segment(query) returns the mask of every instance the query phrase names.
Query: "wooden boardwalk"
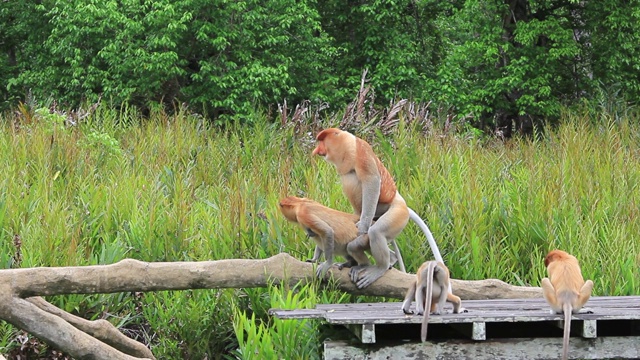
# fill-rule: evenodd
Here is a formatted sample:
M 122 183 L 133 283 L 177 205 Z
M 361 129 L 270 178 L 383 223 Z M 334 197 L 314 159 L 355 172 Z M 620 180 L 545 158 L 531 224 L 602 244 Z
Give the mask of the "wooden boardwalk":
M 269 313 L 281 319 L 312 318 L 321 319 L 332 325 L 348 327 L 360 340 L 360 344 L 343 341 L 326 341 L 324 359 L 525 359 L 546 359 L 559 358 L 562 338 L 562 316 L 551 313 L 543 298 L 537 299 L 474 300 L 462 301 L 467 313 L 451 314 L 451 305 L 447 303 L 448 314 L 430 316 L 429 339 L 425 344 L 419 343 L 419 331 L 422 316 L 403 314 L 400 302 L 380 303 L 333 304 L 319 305 L 314 309 L 280 310 L 272 309 Z M 620 297 L 592 297 L 585 306 L 594 313 L 586 314 L 577 314 L 572 317 L 572 335 L 569 354 L 571 359 L 640 359 L 640 296 Z

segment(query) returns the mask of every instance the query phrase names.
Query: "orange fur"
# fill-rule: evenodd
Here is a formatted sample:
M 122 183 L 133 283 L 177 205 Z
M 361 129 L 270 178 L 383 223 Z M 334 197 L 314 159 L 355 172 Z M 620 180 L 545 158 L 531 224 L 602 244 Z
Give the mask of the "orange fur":
M 357 215 L 343 212 L 329 208 L 309 199 L 290 196 L 279 201 L 279 208 L 287 220 L 298 223 L 316 243 L 316 249 L 310 262 L 317 262 L 321 254 L 325 254 L 325 262 L 318 267 L 317 276 L 323 277 L 328 269 L 333 265 L 333 254 L 345 257 L 346 262 L 338 264 L 338 268 L 370 264 L 365 251 L 370 249 L 368 238 L 364 239 L 362 250 L 349 252 L 346 245 L 358 237 L 356 222 L 360 219 Z
M 415 297 L 416 307 L 416 314 L 424 316 L 421 328 L 421 340 L 426 342 L 429 318 L 431 313 L 436 314 L 443 314 L 445 302 L 451 302 L 453 305 L 453 313 L 467 312 L 467 310 L 461 307 L 461 299 L 450 292 L 450 274 L 448 269 L 442 262 L 432 261 L 426 261 L 421 265 L 416 274 L 416 279 L 409 288 L 406 294 L 402 305 L 402 309 L 405 314 L 410 314 L 414 313 L 410 309 L 411 302 Z
M 551 307 L 553 313 L 564 313 L 564 326 L 562 360 L 567 359 L 568 355 L 568 349 L 571 321 L 571 315 L 580 311 L 591 295 L 593 284 L 591 280 L 584 281 L 578 261 L 575 257 L 561 250 L 552 250 L 545 256 L 544 263 L 548 270 L 549 278 L 544 278 L 541 283 L 544 297 Z
M 390 262 L 390 253 L 386 243 L 393 241 L 406 225 L 410 217 L 408 208 L 404 200 L 398 192 L 392 177 L 367 142 L 348 132 L 333 128 L 322 130 L 316 137 L 318 143 L 312 154 L 321 156 L 334 165 L 341 178 L 343 190 L 355 212 L 360 218 L 357 225 L 360 237 L 352 242 L 348 246 L 351 251 L 361 251 L 364 245 L 365 234 L 370 244 L 371 252 L 376 262 L 375 266 L 359 266 L 351 269 L 351 278 L 358 288 L 364 288 L 378 279 L 388 270 Z M 374 218 L 378 218 L 377 222 L 373 224 Z
M 357 237 L 357 228 L 354 224 L 360 219 L 357 215 L 340 211 L 324 206 L 317 202 L 306 198 L 302 198 L 290 196 L 281 200 L 279 204 L 281 211 L 287 220 L 297 223 L 306 230 L 310 230 L 315 234 L 322 238 L 327 236 L 326 228 L 319 226 L 319 222 L 324 222 L 333 230 L 336 241 L 340 243 L 345 244 Z
M 318 144 L 311 154 L 316 155 L 325 156 L 328 161 L 334 163 L 340 175 L 344 175 L 354 170 L 359 178 L 367 178 L 371 176 L 375 176 L 380 178 L 380 194 L 378 198 L 378 202 L 384 204 L 390 203 L 396 195 L 397 189 L 395 182 L 389 172 L 375 154 L 370 145 L 365 140 L 358 138 L 347 132 L 334 128 L 330 128 L 322 131 L 316 137 Z M 355 197 L 357 195 L 352 192 L 346 194 L 354 208 L 361 212 L 361 199 Z

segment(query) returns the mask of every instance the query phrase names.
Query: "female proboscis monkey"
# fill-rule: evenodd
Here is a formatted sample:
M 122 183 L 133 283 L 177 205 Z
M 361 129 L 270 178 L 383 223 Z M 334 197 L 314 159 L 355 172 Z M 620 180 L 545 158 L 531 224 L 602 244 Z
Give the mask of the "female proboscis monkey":
M 357 215 L 332 209 L 310 199 L 290 196 L 280 200 L 279 205 L 280 210 L 287 220 L 299 224 L 306 232 L 308 236 L 316 242 L 316 246 L 313 258 L 306 261 L 316 263 L 324 252 L 325 262 L 319 265 L 316 274 L 323 279 L 327 271 L 333 264 L 333 255 L 343 256 L 347 261 L 343 263 L 336 264 L 339 270 L 346 266 L 350 268 L 356 265 L 364 265 L 369 264 L 369 260 L 364 251 L 349 253 L 347 247 L 349 243 L 358 237 L 356 223 L 360 219 Z M 392 262 L 402 261 L 402 257 L 390 251 Z M 363 250 L 369 250 L 368 238 L 364 239 L 366 246 Z M 404 263 L 399 265 L 404 270 Z
M 575 257 L 564 251 L 560 250 L 552 250 L 545 257 L 544 262 L 550 278 L 542 278 L 541 285 L 545 299 L 551 307 L 551 313 L 564 313 L 564 324 L 562 358 L 563 360 L 567 359 L 572 314 L 578 313 L 583 307 L 590 297 L 594 283 L 590 280 L 584 281 L 578 261 Z M 592 311 L 583 309 L 584 313 Z
M 375 265 L 366 265 L 353 267 L 350 272 L 351 278 L 358 288 L 365 288 L 381 277 L 389 268 L 390 253 L 387 244 L 403 230 L 410 218 L 419 225 L 427 237 L 433 253 L 437 261 L 443 262 L 442 258 L 429 229 L 415 212 L 408 207 L 405 201 L 398 192 L 394 180 L 367 142 L 348 132 L 335 128 L 329 128 L 320 132 L 316 138 L 318 143 L 312 154 L 321 156 L 334 165 L 341 178 L 343 190 L 355 212 L 361 218 L 357 224 L 359 237 L 348 245 L 349 249 L 363 248 L 363 235 L 368 233 L 371 253 L 375 260 Z M 377 221 L 372 225 L 375 217 Z

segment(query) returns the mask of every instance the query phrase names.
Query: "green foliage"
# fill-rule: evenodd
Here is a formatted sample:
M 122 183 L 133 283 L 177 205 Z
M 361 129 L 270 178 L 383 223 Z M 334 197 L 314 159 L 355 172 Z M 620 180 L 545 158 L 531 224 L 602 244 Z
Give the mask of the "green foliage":
M 433 103 L 462 123 L 472 117 L 474 126 L 484 129 L 506 126 L 510 119 L 524 115 L 538 122 L 559 120 L 561 107 L 578 104 L 580 99 L 597 97 L 598 88 L 616 89 L 625 101 L 638 102 L 640 66 L 636 60 L 640 54 L 640 6 L 634 1 L 621 4 L 612 0 L 593 2 L 528 0 L 492 1 L 377 0 L 364 3 L 336 1 L 252 0 L 68 1 L 52 0 L 34 3 L 4 2 L 0 3 L 0 109 L 13 108 L 19 99 L 57 100 L 70 107 L 102 97 L 117 105 L 134 105 L 148 110 L 155 101 L 173 105 L 183 102 L 220 120 L 250 121 L 255 108 L 273 109 L 280 103 L 298 104 L 306 100 L 337 110 L 360 85 L 362 72 L 367 69 L 377 105 L 404 98 Z
M 599 81 L 606 88 L 618 88 L 623 99 L 634 100 L 640 96 L 640 82 L 637 81 L 640 64 L 634 60 L 640 56 L 640 5 L 634 1 L 621 3 L 604 1 L 584 3 L 584 12 L 585 22 L 579 41 L 583 44 L 589 58 L 592 62 L 593 79 Z
M 339 50 L 334 63 L 336 73 L 340 74 L 338 91 L 340 96 L 333 99 L 345 101 L 360 84 L 362 70 L 368 68 L 372 85 L 381 96 L 382 102 L 388 102 L 397 97 L 410 97 L 429 100 L 429 95 L 423 85 L 424 80 L 430 77 L 444 50 L 441 46 L 441 30 L 434 25 L 432 17 L 443 6 L 434 1 L 415 1 L 403 0 L 399 1 L 378 0 L 362 4 L 356 2 L 332 1 L 319 2 L 318 7 L 323 27 L 334 40 L 335 46 Z
M 37 5 L 33 15 L 48 26 L 38 26 L 38 50 L 23 44 L 6 44 L 10 51 L 21 51 L 16 76 L 8 80 L 10 89 L 18 87 L 24 94 L 29 89 L 38 98 L 45 99 L 51 96 L 72 105 L 84 100 L 94 101 L 102 96 L 119 104 L 128 102 L 138 105 L 161 100 L 170 103 L 177 99 L 188 99 L 190 103 L 217 112 L 233 112 L 246 115 L 253 103 L 272 103 L 287 97 L 322 97 L 321 89 L 325 80 L 320 78 L 320 68 L 333 50 L 319 25 L 317 11 L 307 3 L 290 0 L 270 1 L 170 1 L 127 1 L 48 1 Z
M 234 311 L 238 311 L 233 307 L 234 290 L 193 290 L 174 292 L 157 292 L 144 294 L 142 315 L 155 336 L 151 340 L 151 350 L 157 358 L 168 359 L 222 359 L 224 354 L 228 354 L 234 338 L 232 324 Z
M 271 317 L 268 323 L 262 323 L 257 320 L 255 312 L 248 316 L 245 311 L 236 310 L 234 317 L 234 329 L 237 337 L 238 347 L 236 354 L 239 358 L 247 360 L 254 359 L 320 359 L 318 351 L 320 344 L 317 337 L 318 326 L 316 322 L 308 319 L 296 320 L 284 320 Z M 318 296 L 313 283 L 293 289 L 279 288 L 275 286 L 269 288 L 270 307 L 280 309 L 313 308 L 316 304 Z
M 128 257 L 148 261 L 194 261 L 233 258 L 265 258 L 285 251 L 302 260 L 310 257 L 314 249 L 304 232 L 286 221 L 277 210 L 277 200 L 288 195 L 305 196 L 342 211 L 351 211 L 332 165 L 310 155 L 316 124 L 298 128 L 271 124 L 263 114 L 249 120 L 254 126 L 230 125 L 220 129 L 180 108 L 171 115 L 154 106 L 145 122 L 132 108 L 113 109 L 102 103 L 91 116 L 73 124 L 58 111 L 43 110 L 12 113 L 0 118 L 0 185 L 0 268 L 109 264 Z M 382 130 L 370 124 L 358 134 L 368 140 L 393 175 L 406 202 L 427 221 L 455 278 L 464 279 L 498 278 L 514 284 L 537 285 L 545 272 L 542 259 L 547 250 L 558 247 L 578 256 L 586 278 L 596 279 L 596 295 L 627 295 L 640 293 L 640 245 L 635 240 L 640 232 L 638 217 L 640 173 L 640 131 L 635 110 L 603 93 L 602 100 L 559 112 L 563 125 L 548 127 L 537 137 L 504 141 L 481 135 L 471 127 L 432 124 L 426 135 L 412 118 L 411 107 L 401 108 L 397 126 Z M 59 296 L 49 300 L 62 308 L 89 319 L 106 318 L 128 335 L 150 345 L 158 359 L 248 357 L 255 351 L 272 351 L 277 358 L 318 357 L 319 331 L 314 322 L 278 322 L 267 315 L 269 307 L 306 307 L 321 303 L 337 303 L 369 300 L 311 284 L 307 287 L 258 289 Z M 431 254 L 422 232 L 410 223 L 397 239 L 409 271 L 413 271 Z M 0 324 L 0 353 L 19 347 L 15 329 Z M 285 353 L 294 342 L 297 353 Z

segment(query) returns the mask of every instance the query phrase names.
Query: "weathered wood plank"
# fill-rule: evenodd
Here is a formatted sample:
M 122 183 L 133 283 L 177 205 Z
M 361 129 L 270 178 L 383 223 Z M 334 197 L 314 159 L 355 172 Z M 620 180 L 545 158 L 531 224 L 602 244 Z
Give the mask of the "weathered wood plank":
M 275 316 L 282 319 L 300 319 L 307 318 L 311 319 L 318 318 L 324 318 L 326 311 L 317 309 L 301 309 L 289 310 L 271 309 L 267 312 L 272 316 Z
M 463 306 L 466 308 L 488 309 L 497 308 L 501 309 L 540 308 L 548 309 L 548 305 L 543 298 L 531 298 L 527 299 L 503 299 L 481 300 L 469 300 L 463 301 Z M 640 296 L 605 296 L 601 297 L 593 297 L 587 302 L 586 307 L 604 307 L 609 308 L 640 309 Z M 393 308 L 399 308 L 402 302 L 383 302 L 379 303 L 361 303 L 339 304 L 318 304 L 315 309 L 322 310 L 331 310 L 338 311 L 358 309 L 359 311 L 364 309 Z
M 482 322 L 529 322 L 562 320 L 563 316 L 559 314 L 551 314 L 548 309 L 540 309 L 533 311 L 482 311 L 474 312 L 471 308 L 468 313 L 456 314 L 449 313 L 440 315 L 432 315 L 429 323 L 459 323 Z M 405 315 L 399 308 L 395 310 L 383 311 L 343 311 L 327 312 L 324 316 L 328 323 L 335 324 L 362 324 L 366 323 L 383 324 L 410 324 L 422 322 L 422 316 L 416 315 Z M 634 313 L 628 309 L 611 309 L 593 308 L 594 314 L 576 314 L 572 315 L 572 320 L 640 320 L 640 311 Z
M 401 310 L 401 302 L 389 302 L 387 303 L 326 304 L 320 304 L 314 309 L 281 310 L 271 309 L 270 313 L 281 318 L 325 318 L 329 323 L 340 324 L 363 324 L 367 323 L 386 324 L 406 324 L 417 323 L 421 321 L 421 316 L 407 316 Z M 549 308 L 544 299 L 515 299 L 501 300 L 470 300 L 464 302 L 464 306 L 470 312 L 461 314 L 448 314 L 431 317 L 433 323 L 504 322 L 520 322 L 561 320 L 562 316 L 558 314 L 551 314 Z M 620 320 L 625 319 L 636 320 L 640 319 L 640 296 L 632 297 L 592 297 L 586 305 L 594 313 L 590 314 L 576 314 L 571 319 L 584 320 Z M 446 309 L 451 312 L 451 307 L 448 303 Z
M 467 340 L 451 340 L 444 342 L 428 342 L 424 343 L 410 342 L 400 342 L 380 344 L 365 346 L 355 346 L 345 341 L 325 341 L 324 346 L 324 360 L 341 360 L 345 359 L 362 360 L 386 360 L 401 359 L 416 360 L 439 359 L 500 360 L 523 360 L 554 359 L 559 358 L 562 347 L 562 338 L 519 338 L 517 339 L 503 339 L 478 342 Z M 570 342 L 569 359 L 640 359 L 640 342 L 637 337 L 604 337 L 595 339 L 572 338 Z

